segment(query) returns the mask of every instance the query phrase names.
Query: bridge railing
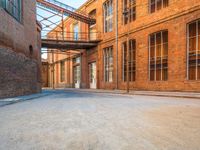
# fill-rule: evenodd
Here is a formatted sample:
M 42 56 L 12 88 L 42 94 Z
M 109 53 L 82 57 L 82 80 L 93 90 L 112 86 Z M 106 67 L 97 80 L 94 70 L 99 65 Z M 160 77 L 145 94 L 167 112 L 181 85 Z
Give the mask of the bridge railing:
M 63 41 L 61 40 L 66 41 L 93 41 L 100 40 L 100 33 L 98 32 L 69 32 L 55 31 L 51 31 L 51 32 L 44 34 L 42 34 L 42 39 L 54 40 Z M 45 32 L 47 31 L 43 31 L 41 32 Z

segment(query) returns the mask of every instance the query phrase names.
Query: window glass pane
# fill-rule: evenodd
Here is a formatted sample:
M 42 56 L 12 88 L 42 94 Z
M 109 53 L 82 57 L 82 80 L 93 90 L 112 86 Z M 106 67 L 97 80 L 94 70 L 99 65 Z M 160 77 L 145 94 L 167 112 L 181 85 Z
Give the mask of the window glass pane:
M 161 45 L 157 45 L 156 48 L 156 57 L 162 57 L 161 56 Z M 158 59 L 159 58 L 157 58 L 157 59 Z
M 112 31 L 113 22 L 112 18 L 113 20 L 113 9 L 112 0 L 109 0 L 105 2 L 104 5 L 104 30 L 105 32 L 109 32 Z
M 189 39 L 189 51 L 196 51 L 196 37 L 193 37 Z
M 160 32 L 156 34 L 156 42 L 157 46 L 159 44 L 161 44 L 161 32 Z
M 155 38 L 154 34 L 150 36 L 150 42 L 151 46 L 155 45 Z
M 200 21 L 198 21 L 198 51 L 200 51 Z
M 196 80 L 196 67 L 192 66 L 194 67 L 189 67 L 189 79 L 192 80 Z
M 155 12 L 155 0 L 151 0 L 150 9 L 151 14 L 152 13 Z
M 163 8 L 167 7 L 169 3 L 169 0 L 163 0 Z
M 156 69 L 156 80 L 159 81 L 161 80 L 161 69 Z
M 198 34 L 200 37 L 200 21 L 198 21 Z
M 157 10 L 160 10 L 162 7 L 162 0 L 157 0 Z
M 163 69 L 162 77 L 164 81 L 165 79 L 165 82 L 168 78 L 168 69 Z
M 166 44 L 163 44 L 163 54 L 161 55 L 166 56 L 168 55 L 168 43 L 164 43 Z
M 163 43 L 168 43 L 168 31 L 164 31 L 162 32 L 163 36 Z
M 150 49 L 150 58 L 154 58 L 155 56 L 155 46 L 151 46 Z
M 154 76 L 155 77 L 154 71 L 155 72 L 154 70 L 150 70 L 150 80 L 153 81 L 155 80 Z
M 195 22 L 189 25 L 189 37 L 193 37 L 196 36 L 196 22 Z
M 198 37 L 198 49 L 200 52 L 200 34 Z
M 0 0 L 0 7 L 3 7 L 4 9 L 4 2 L 5 4 L 4 0 Z
M 198 78 L 196 79 L 200 80 L 200 66 L 198 66 Z
M 200 80 L 200 50 L 199 48 L 198 54 L 198 58 L 197 62 L 199 63 L 197 63 L 198 67 L 198 80 Z

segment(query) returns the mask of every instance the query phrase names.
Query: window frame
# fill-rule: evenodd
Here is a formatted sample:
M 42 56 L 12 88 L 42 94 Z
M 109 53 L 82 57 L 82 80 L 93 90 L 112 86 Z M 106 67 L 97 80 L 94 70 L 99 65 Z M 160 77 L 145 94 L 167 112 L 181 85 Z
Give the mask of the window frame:
M 149 65 L 148 63 L 149 77 L 149 81 L 153 81 L 155 82 L 160 81 L 168 81 L 169 76 L 168 78 L 169 67 L 168 63 L 169 51 L 169 33 L 167 29 L 165 30 L 158 31 L 150 34 L 149 33 L 148 39 L 149 43 L 148 46 L 149 44 L 148 53 L 148 59 L 149 59 L 148 61 Z M 160 66 L 161 66 L 160 69 L 160 79 L 157 79 L 157 69 L 158 71 L 157 66 L 160 64 L 158 63 L 157 62 L 157 55 L 158 51 L 157 50 L 157 46 L 158 46 L 160 45 L 160 63 L 161 61 Z M 154 50 L 154 55 L 153 60 L 154 70 L 153 68 L 154 73 L 153 76 L 154 74 L 153 80 L 151 78 L 151 70 L 152 72 L 151 65 L 151 56 L 152 52 L 151 54 L 151 48 L 154 47 L 153 52 Z M 167 33 L 167 42 L 163 42 L 163 36 L 162 36 L 166 31 Z M 160 33 L 161 34 L 160 38 L 161 38 L 160 44 L 158 44 L 157 43 L 157 39 L 156 35 Z M 164 53 L 164 47 L 166 43 L 167 45 L 167 56 L 163 55 Z M 151 42 L 151 38 L 152 34 L 154 37 L 154 44 L 152 47 Z M 166 68 L 167 72 L 166 79 L 163 78 L 164 73 L 163 73 Z M 163 60 L 166 60 L 167 67 L 164 67 L 165 62 L 164 64 Z M 158 60 L 159 62 L 159 59 Z
M 104 15 L 103 19 L 103 23 L 104 33 L 112 32 L 113 30 L 113 21 L 114 23 L 113 18 L 114 14 L 113 16 L 114 9 L 113 11 L 114 7 L 113 9 L 113 0 L 108 0 L 104 2 L 103 5 L 103 15 Z
M 65 80 L 65 61 L 60 61 L 60 82 L 64 82 Z
M 128 12 L 128 16 L 125 16 L 123 13 L 122 16 L 122 24 L 125 25 L 129 23 L 134 22 L 136 19 L 136 0 L 122 0 L 122 12 L 123 12 L 127 9 L 129 8 Z
M 199 32 L 200 26 L 200 19 L 197 19 L 191 22 L 187 23 L 186 27 L 187 29 L 186 38 L 187 48 L 186 52 L 187 50 L 187 61 L 186 72 L 187 70 L 186 76 L 187 80 L 192 81 L 200 81 L 200 70 L 199 72 L 200 66 L 200 47 L 199 43 L 200 39 L 200 30 Z M 195 46 L 195 50 L 192 51 L 195 51 L 195 55 L 196 57 L 195 62 L 196 60 L 195 65 L 195 79 L 190 79 L 190 37 L 191 39 L 190 34 L 189 28 L 191 24 L 193 24 L 194 22 L 196 27 L 195 31 L 196 29 L 195 35 L 196 41 L 194 42 L 196 42 Z M 194 37 L 195 36 L 191 37 L 194 38 Z
M 169 0 L 149 0 L 149 13 L 151 14 L 161 10 L 164 8 L 168 7 L 169 5 Z M 161 1 L 161 5 L 159 10 L 158 8 L 158 2 Z M 154 4 L 154 11 L 152 11 L 152 4 Z M 163 4 L 167 3 L 166 4 L 166 5 Z M 156 2 L 151 2 L 154 1 Z
M 15 4 L 13 4 L 12 0 L 5 0 L 1 0 L 1 4 L 0 7 L 1 7 L 10 15 L 16 20 L 21 23 L 22 21 L 22 12 L 23 14 L 22 8 L 23 4 L 23 0 L 13 0 Z
M 124 41 L 122 44 L 122 81 L 125 82 L 127 81 L 127 53 L 129 48 L 129 81 L 131 82 L 135 82 L 136 80 L 136 40 L 134 39 L 130 39 L 129 42 L 129 47 L 128 49 L 128 45 L 127 41 Z M 125 46 L 126 48 L 126 56 L 125 53 Z M 125 72 L 126 69 L 126 74 Z M 133 57 L 134 55 L 134 59 Z
M 113 81 L 114 65 L 113 67 L 114 63 L 113 60 L 113 46 L 109 46 L 111 47 L 107 47 L 103 49 L 103 60 L 104 64 L 103 62 L 104 74 L 104 82 L 110 83 L 113 82 Z M 110 75 L 111 72 L 111 77 Z

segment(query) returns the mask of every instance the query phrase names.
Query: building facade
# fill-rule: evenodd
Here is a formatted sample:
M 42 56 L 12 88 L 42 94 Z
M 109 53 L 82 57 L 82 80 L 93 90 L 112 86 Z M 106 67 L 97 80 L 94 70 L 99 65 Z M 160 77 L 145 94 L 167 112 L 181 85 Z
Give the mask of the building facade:
M 127 78 L 129 81 L 130 89 L 137 90 L 181 91 L 200 91 L 200 0 L 194 0 L 144 0 L 89 0 L 76 11 L 84 11 L 85 13 L 93 15 L 96 19 L 96 24 L 92 26 L 87 25 L 69 18 L 65 20 L 65 32 L 69 31 L 73 31 L 78 33 L 82 32 L 86 32 L 91 36 L 97 31 L 99 40 L 101 40 L 96 48 L 83 50 L 78 51 L 79 55 L 74 55 L 70 58 L 67 51 L 65 55 L 59 54 L 54 54 L 56 58 L 56 65 L 54 70 L 55 76 L 55 87 L 67 86 L 70 80 L 70 87 L 83 88 L 116 89 L 127 89 Z M 64 60 L 68 57 L 67 61 Z
M 41 90 L 41 81 L 40 77 L 41 61 L 40 51 L 41 47 L 41 34 L 40 36 L 41 29 L 41 25 L 36 22 L 36 1 L 30 0 L 26 1 L 22 0 L 1 0 L 0 3 L 0 64 L 0 69 L 1 67 L 0 76 L 0 98 L 9 97 L 40 92 Z

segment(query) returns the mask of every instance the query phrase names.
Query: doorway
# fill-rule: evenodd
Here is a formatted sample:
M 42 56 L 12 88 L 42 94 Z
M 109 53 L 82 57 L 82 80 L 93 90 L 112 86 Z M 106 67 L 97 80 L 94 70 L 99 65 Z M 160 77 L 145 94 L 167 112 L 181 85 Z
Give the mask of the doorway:
M 89 66 L 89 76 L 90 88 L 92 89 L 96 89 L 96 81 L 97 83 L 96 76 L 96 62 L 92 63 L 90 63 Z
M 80 65 L 76 66 L 74 68 L 74 84 L 75 88 L 80 88 Z

